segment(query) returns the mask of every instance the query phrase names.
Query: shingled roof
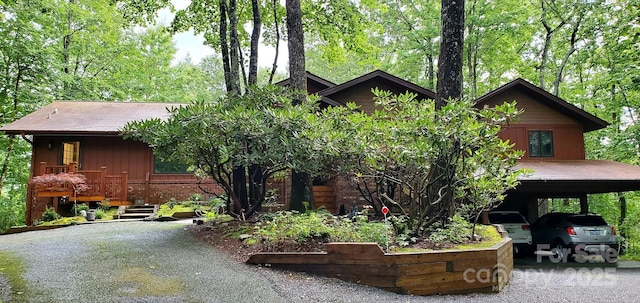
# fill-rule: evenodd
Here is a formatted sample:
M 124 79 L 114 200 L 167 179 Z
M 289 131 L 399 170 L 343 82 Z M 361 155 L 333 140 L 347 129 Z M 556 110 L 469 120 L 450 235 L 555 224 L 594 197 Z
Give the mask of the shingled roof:
M 96 102 L 74 101 L 56 101 L 14 122 L 0 128 L 7 134 L 117 134 L 128 122 L 153 118 L 169 118 L 168 108 L 186 105 L 181 103 L 147 103 L 125 102 Z
M 576 120 L 582 124 L 585 132 L 597 130 L 607 127 L 609 123 L 577 107 L 533 84 L 521 78 L 518 78 L 486 94 L 475 101 L 476 106 L 480 107 L 492 98 L 505 92 L 506 91 L 513 89 L 523 90 L 538 101 Z
M 543 193 L 549 196 L 565 196 L 573 194 L 585 194 L 631 191 L 640 190 L 640 166 L 605 160 L 560 160 L 548 161 L 519 161 L 516 168 L 533 170 L 532 172 L 519 176 L 520 185 L 516 188 L 519 192 L 534 193 L 538 194 Z

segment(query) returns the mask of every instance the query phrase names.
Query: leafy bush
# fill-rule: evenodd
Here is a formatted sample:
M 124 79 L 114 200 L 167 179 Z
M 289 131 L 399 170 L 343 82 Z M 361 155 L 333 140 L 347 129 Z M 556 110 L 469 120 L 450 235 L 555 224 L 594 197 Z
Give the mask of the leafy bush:
M 45 222 L 50 222 L 59 219 L 61 216 L 57 213 L 53 207 L 47 207 L 45 210 L 45 211 L 42 216 L 42 220 Z
M 105 218 L 106 214 L 104 210 L 100 208 L 99 208 L 95 210 L 95 219 L 101 219 Z
M 82 210 L 87 211 L 89 210 L 89 206 L 87 204 L 83 203 L 75 203 L 72 208 L 72 212 L 75 214 L 79 214 Z
M 189 200 L 192 201 L 203 201 L 203 195 L 198 193 L 193 193 L 195 194 L 191 194 Z
M 461 243 L 467 240 L 471 234 L 471 224 L 460 216 L 456 215 L 451 218 L 449 224 L 445 227 L 442 226 L 440 222 L 435 223 L 430 229 L 429 240 L 440 243 L 446 243 L 444 242 L 455 243 Z
M 375 242 L 384 247 L 387 242 L 387 228 L 383 222 L 368 222 L 367 216 L 358 216 L 355 221 L 336 217 L 327 212 L 316 212 L 310 211 L 303 214 L 295 212 L 281 212 L 274 214 L 266 214 L 261 218 L 265 221 L 256 229 L 256 235 L 268 242 L 273 242 L 290 240 L 301 242 L 315 238 L 322 238 L 327 241 L 371 242 Z
M 24 204 L 10 199 L 9 198 L 1 197 L 0 200 L 0 233 L 3 233 L 11 227 L 11 226 L 24 224 L 25 212 L 25 208 Z
M 111 206 L 110 204 L 110 200 L 108 198 L 98 203 L 98 208 L 104 211 L 105 211 L 109 210 Z
M 178 202 L 175 198 L 171 198 L 166 204 L 169 209 L 173 209 L 177 204 L 178 206 Z

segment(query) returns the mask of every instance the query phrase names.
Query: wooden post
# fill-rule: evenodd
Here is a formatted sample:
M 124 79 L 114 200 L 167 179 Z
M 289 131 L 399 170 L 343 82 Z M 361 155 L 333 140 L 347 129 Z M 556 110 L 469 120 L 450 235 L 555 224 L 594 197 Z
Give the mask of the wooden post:
M 145 203 L 149 203 L 150 193 L 150 174 L 151 173 L 147 172 L 145 182 L 144 194 L 145 196 Z
M 128 191 L 128 172 L 124 171 L 122 173 L 122 186 L 121 201 L 123 202 L 127 201 Z
M 46 174 L 46 162 L 40 162 L 40 166 L 39 173 L 38 175 L 42 175 Z
M 106 194 L 106 180 L 107 168 L 106 166 L 102 166 L 100 169 L 101 171 L 100 175 L 99 179 L 100 177 L 99 183 L 100 181 L 100 193 L 99 195 L 104 197 Z
M 588 203 L 588 199 L 586 194 L 580 196 L 580 213 L 583 214 L 587 214 L 589 211 Z
M 71 173 L 75 173 L 77 170 L 77 163 L 73 162 L 72 161 L 69 165 L 69 167 L 68 172 Z
M 29 185 L 28 183 L 27 187 L 27 191 L 26 198 L 27 198 L 26 205 L 26 224 L 29 225 L 33 225 L 32 213 L 33 201 L 33 191 L 35 188 L 34 184 Z
M 54 197 L 53 198 L 53 207 L 56 213 L 58 212 L 59 198 L 60 197 L 56 196 Z

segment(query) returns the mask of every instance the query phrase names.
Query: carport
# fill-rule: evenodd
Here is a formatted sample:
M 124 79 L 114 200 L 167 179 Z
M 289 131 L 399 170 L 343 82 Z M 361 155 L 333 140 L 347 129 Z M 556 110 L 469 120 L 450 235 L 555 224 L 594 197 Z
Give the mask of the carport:
M 588 198 L 589 194 L 635 191 L 640 189 L 640 166 L 633 165 L 607 160 L 569 160 L 555 161 L 519 161 L 517 168 L 531 170 L 519 177 L 520 185 L 515 189 L 509 192 L 505 201 L 498 209 L 518 210 L 532 222 L 539 218 L 538 203 L 539 199 L 550 198 L 580 198 L 580 212 L 585 213 L 589 212 Z

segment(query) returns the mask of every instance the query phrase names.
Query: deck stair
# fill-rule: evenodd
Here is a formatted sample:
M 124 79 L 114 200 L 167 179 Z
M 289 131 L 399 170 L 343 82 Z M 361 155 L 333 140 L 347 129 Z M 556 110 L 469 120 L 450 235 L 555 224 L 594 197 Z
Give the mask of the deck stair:
M 119 215 L 118 215 L 120 219 L 143 219 L 154 216 L 158 210 L 158 205 L 130 205 L 132 206 L 121 207 L 122 211 L 119 211 Z

